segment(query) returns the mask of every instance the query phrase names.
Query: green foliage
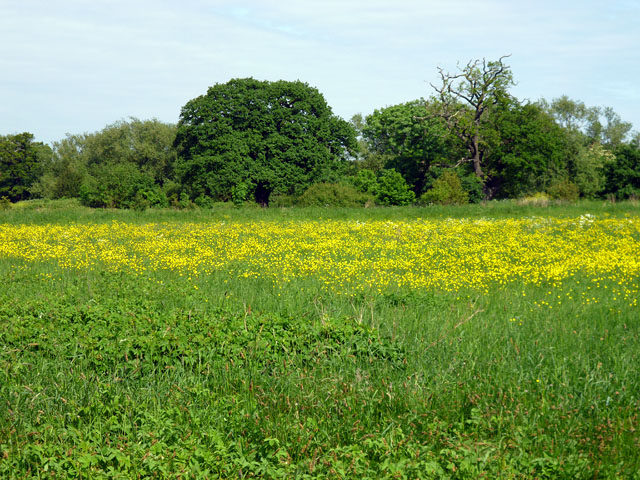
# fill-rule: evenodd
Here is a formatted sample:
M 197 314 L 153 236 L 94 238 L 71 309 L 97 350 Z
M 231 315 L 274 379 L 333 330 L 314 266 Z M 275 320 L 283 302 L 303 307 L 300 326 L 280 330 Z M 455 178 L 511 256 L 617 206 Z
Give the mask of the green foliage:
M 303 206 L 342 207 L 361 207 L 374 203 L 374 197 L 370 194 L 359 191 L 351 185 L 328 183 L 316 183 L 307 189 L 296 201 L 296 205 Z
M 190 101 L 182 108 L 176 141 L 179 154 L 178 171 L 183 184 L 194 198 L 202 194 L 223 201 L 232 200 L 232 189 L 243 181 L 253 184 L 253 194 L 257 203 L 268 205 L 271 194 L 300 194 L 315 182 L 329 180 L 344 167 L 347 154 L 356 147 L 355 131 L 348 123 L 334 115 L 320 92 L 304 83 L 283 81 L 271 82 L 248 79 L 234 79 L 225 84 L 218 84 L 210 88 L 206 94 Z
M 53 157 L 43 165 L 43 172 L 36 186 L 36 191 L 45 198 L 55 199 L 59 198 L 78 197 L 84 205 L 95 207 L 134 208 L 140 210 L 150 207 L 161 207 L 169 205 L 168 196 L 179 194 L 171 179 L 176 156 L 173 146 L 176 130 L 175 126 L 154 120 L 141 121 L 132 117 L 128 122 L 122 121 L 109 125 L 99 132 L 81 135 L 69 135 L 64 139 L 54 144 Z
M 474 174 L 465 174 L 460 179 L 463 190 L 467 193 L 468 197 L 469 203 L 478 203 L 482 201 L 485 197 L 484 192 L 484 182 Z
M 195 208 L 196 204 L 191 200 L 189 196 L 186 192 L 182 192 L 179 196 L 172 199 L 172 206 L 182 209 L 189 210 Z
M 42 174 L 34 186 L 34 187 L 40 197 L 51 199 L 80 197 L 80 187 L 87 177 L 86 155 L 83 154 L 87 135 L 67 135 L 66 139 L 53 143 L 53 155 L 42 165 Z
M 11 207 L 11 203 L 8 197 L 4 196 L 2 197 L 0 197 L 0 210 L 9 210 Z
M 462 160 L 471 165 L 475 175 L 484 181 L 487 177 L 485 170 L 491 140 L 499 134 L 487 121 L 493 111 L 512 101 L 508 90 L 514 83 L 510 67 L 503 62 L 507 56 L 500 57 L 497 61 L 478 60 L 470 61 L 456 73 L 445 73 L 442 68 L 438 68 L 442 83 L 439 87 L 432 85 L 436 93 L 436 97 L 433 102 L 433 113 L 443 120 L 453 135 L 460 139 L 462 147 L 467 151 Z
M 251 184 L 248 182 L 241 182 L 232 187 L 231 194 L 232 200 L 235 205 L 238 206 L 242 205 L 248 198 L 251 188 Z
M 20 134 L 0 136 L 0 197 L 7 197 L 10 201 L 15 202 L 32 198 L 32 187 L 40 174 L 41 165 L 51 156 L 51 148 L 39 142 L 35 142 L 32 134 L 26 132 Z
M 560 182 L 567 174 L 568 163 L 573 154 L 570 140 L 565 131 L 555 123 L 552 117 L 536 104 L 521 105 L 514 102 L 506 103 L 488 119 L 496 133 L 487 161 L 489 178 L 487 186 L 492 196 L 500 198 L 515 198 L 545 190 L 550 184 Z
M 415 194 L 411 189 L 401 174 L 393 169 L 387 169 L 382 171 L 375 186 L 374 195 L 378 204 L 386 206 L 398 206 L 409 205 L 415 201 Z
M 542 105 L 554 118 L 558 123 L 578 140 L 584 146 L 595 143 L 599 143 L 611 148 L 615 148 L 624 143 L 628 137 L 632 127 L 631 123 L 622 121 L 619 115 L 609 107 L 587 107 L 583 102 L 571 99 L 564 95 L 548 103 L 543 101 Z
M 349 178 L 350 183 L 359 191 L 363 193 L 374 193 L 376 189 L 377 185 L 377 176 L 375 172 L 369 169 L 360 169 L 355 176 Z
M 455 205 L 461 205 L 469 202 L 469 194 L 463 188 L 460 178 L 455 171 L 447 170 L 433 183 L 431 188 L 420 197 L 420 202 L 426 204 Z
M 632 145 L 623 145 L 614 150 L 615 158 L 615 162 L 608 164 L 605 169 L 606 181 L 606 192 L 615 195 L 618 199 L 622 199 L 640 196 L 640 147 Z
M 80 199 L 83 205 L 96 208 L 133 208 L 142 209 L 152 206 L 162 207 L 168 205 L 168 200 L 165 194 L 159 186 L 155 184 L 152 177 L 140 171 L 137 166 L 131 163 L 117 163 L 97 166 L 93 167 L 93 175 L 88 177 L 80 187 Z
M 171 178 L 177 153 L 173 147 L 176 133 L 176 127 L 170 124 L 166 124 L 154 119 L 143 121 L 132 117 L 129 121 L 120 121 L 107 126 L 99 132 L 84 136 L 81 149 L 91 174 L 96 169 L 100 169 L 102 165 L 126 163 L 134 165 L 143 174 L 152 179 L 154 183 L 161 186 L 166 179 Z
M 375 163 L 371 157 L 376 157 L 382 160 L 384 168 L 391 168 L 401 173 L 414 192 L 421 192 L 430 179 L 429 170 L 434 163 L 446 163 L 448 159 L 455 158 L 459 149 L 456 141 L 440 119 L 427 117 L 429 113 L 425 99 L 388 107 L 375 111 L 366 117 L 366 122 L 361 129 L 367 148 L 367 156 L 360 161 L 364 163 Z
M 578 186 L 570 180 L 566 179 L 555 183 L 548 187 L 546 192 L 549 196 L 551 198 L 555 200 L 571 201 L 572 202 L 578 200 L 580 195 L 580 191 Z
M 203 194 L 202 194 L 196 198 L 193 202 L 196 206 L 200 208 L 209 209 L 213 207 L 215 203 L 216 203 L 214 199 Z M 188 198 L 188 194 L 187 196 L 186 192 L 183 198 Z
M 137 210 L 142 210 L 153 207 L 165 208 L 169 206 L 169 201 L 164 191 L 154 185 L 149 188 L 142 188 L 137 191 L 134 198 L 133 208 Z
M 393 169 L 384 169 L 377 175 L 372 171 L 368 169 L 360 169 L 355 176 L 349 178 L 349 182 L 353 185 L 356 190 L 373 196 L 379 205 L 408 205 L 415 201 L 415 195 L 401 174 Z
M 595 198 L 604 190 L 606 180 L 605 171 L 616 159 L 614 154 L 598 143 L 595 143 L 586 148 L 582 148 L 574 161 L 572 178 L 579 189 L 582 196 L 586 198 Z

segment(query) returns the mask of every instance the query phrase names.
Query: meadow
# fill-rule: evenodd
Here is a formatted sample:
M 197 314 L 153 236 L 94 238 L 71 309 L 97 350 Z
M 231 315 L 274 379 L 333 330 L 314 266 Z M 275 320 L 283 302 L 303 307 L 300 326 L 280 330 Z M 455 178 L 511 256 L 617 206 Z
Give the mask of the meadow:
M 640 478 L 640 375 L 636 372 L 640 356 L 640 209 L 636 203 L 587 202 L 540 207 L 501 202 L 459 207 L 343 209 L 301 208 L 226 208 L 188 211 L 150 210 L 142 212 L 86 209 L 69 202 L 23 202 L 0 214 L 0 478 Z

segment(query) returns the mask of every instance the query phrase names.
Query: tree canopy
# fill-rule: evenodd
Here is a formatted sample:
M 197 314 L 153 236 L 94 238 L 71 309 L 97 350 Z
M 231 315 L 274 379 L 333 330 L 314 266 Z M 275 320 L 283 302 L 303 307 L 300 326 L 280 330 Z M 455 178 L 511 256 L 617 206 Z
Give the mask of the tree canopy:
M 434 164 L 446 163 L 450 157 L 455 156 L 459 150 L 455 137 L 449 134 L 444 123 L 435 118 L 425 118 L 425 100 L 417 100 L 377 110 L 367 117 L 362 128 L 362 134 L 367 144 L 368 154 L 381 156 L 383 167 L 394 169 L 402 174 L 418 196 L 430 182 L 430 170 Z
M 87 205 L 97 207 L 125 207 L 142 206 L 146 204 L 159 206 L 167 204 L 166 192 L 160 188 L 172 182 L 176 154 L 173 144 L 176 133 L 176 126 L 155 120 L 141 120 L 132 117 L 129 121 L 118 121 L 97 132 L 89 134 L 70 135 L 53 145 L 53 154 L 43 166 L 43 171 L 35 190 L 41 195 L 49 198 L 78 197 Z
M 190 101 L 182 108 L 175 144 L 179 154 L 177 169 L 180 178 L 193 199 L 203 196 L 219 200 L 230 200 L 235 189 L 246 190 L 259 204 L 267 205 L 271 193 L 300 194 L 314 182 L 335 180 L 340 170 L 344 168 L 347 156 L 356 146 L 355 131 L 347 122 L 334 115 L 319 91 L 300 81 L 285 81 L 269 82 L 247 78 L 232 80 L 225 84 L 218 84 L 210 88 L 207 93 Z
M 555 123 L 552 117 L 538 105 L 533 103 L 521 104 L 514 100 L 502 103 L 501 108 L 495 109 L 487 120 L 486 131 L 491 131 L 492 135 L 487 137 L 485 152 L 485 171 L 486 177 L 485 190 L 490 197 L 512 198 L 543 191 L 549 186 L 562 180 L 569 175 L 570 160 L 575 153 L 572 149 L 571 143 L 565 130 Z
M 639 170 L 640 135 L 610 107 L 590 107 L 565 95 L 554 100 L 520 101 L 508 91 L 515 81 L 504 55 L 496 61 L 472 60 L 451 73 L 438 68 L 441 84 L 433 86 L 434 96 L 377 109 L 368 115 L 356 114 L 349 123 L 334 115 L 320 91 L 300 81 L 260 81 L 249 77 L 211 86 L 206 93 L 184 104 L 177 125 L 133 118 L 116 122 L 95 133 L 70 134 L 50 147 L 34 140 L 31 133 L 0 136 L 0 197 L 14 202 L 36 197 L 55 198 L 74 197 L 91 207 L 144 208 L 149 206 L 208 207 L 221 200 L 240 205 L 252 200 L 261 205 L 330 204 L 400 205 L 410 203 L 450 203 L 476 202 L 493 198 L 518 198 L 541 193 L 557 199 L 594 198 L 634 198 L 640 195 Z
M 51 155 L 50 147 L 34 140 L 34 136 L 30 133 L 25 132 L 20 134 L 0 136 L 0 198 L 5 197 L 14 202 L 31 198 L 31 188 L 40 175 L 41 164 Z

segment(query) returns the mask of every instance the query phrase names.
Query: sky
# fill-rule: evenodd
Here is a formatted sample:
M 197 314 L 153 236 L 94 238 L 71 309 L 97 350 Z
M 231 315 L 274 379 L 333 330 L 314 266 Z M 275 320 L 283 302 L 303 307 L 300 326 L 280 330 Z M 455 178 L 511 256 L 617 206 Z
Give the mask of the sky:
M 177 123 L 181 107 L 189 100 L 205 93 L 210 86 L 237 78 L 251 77 L 262 80 L 301 80 L 321 91 L 334 113 L 347 120 L 357 113 L 365 115 L 388 106 L 430 96 L 439 79 L 438 67 L 451 72 L 475 59 L 495 60 L 504 55 L 517 83 L 510 91 L 520 100 L 555 99 L 564 94 L 589 106 L 609 106 L 640 131 L 640 0 L 391 0 L 236 0 L 0 0 L 0 135 L 29 132 L 46 144 L 73 134 L 97 131 L 112 123 L 132 117 Z

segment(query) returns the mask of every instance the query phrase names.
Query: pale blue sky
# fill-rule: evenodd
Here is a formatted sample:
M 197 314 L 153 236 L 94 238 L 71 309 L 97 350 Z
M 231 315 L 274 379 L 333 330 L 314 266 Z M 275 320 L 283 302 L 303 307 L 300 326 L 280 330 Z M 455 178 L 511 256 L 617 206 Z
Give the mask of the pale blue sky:
M 438 81 L 437 66 L 453 71 L 457 64 L 484 57 L 491 61 L 506 53 L 517 84 L 511 91 L 520 99 L 556 98 L 564 94 L 593 106 L 610 106 L 640 131 L 640 0 L 527 1 L 511 0 L 345 0 L 299 1 L 121 0 L 0 0 L 0 135 L 28 131 L 46 143 L 63 138 L 66 133 L 94 132 L 113 122 L 132 116 L 177 123 L 181 107 L 190 99 L 205 93 L 209 86 L 242 76 L 270 80 L 301 80 L 321 90 L 334 112 L 348 120 L 352 115 L 431 95 L 429 83 Z

